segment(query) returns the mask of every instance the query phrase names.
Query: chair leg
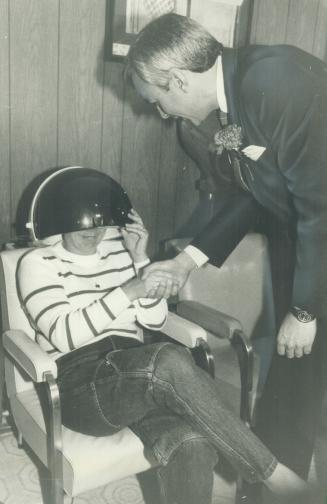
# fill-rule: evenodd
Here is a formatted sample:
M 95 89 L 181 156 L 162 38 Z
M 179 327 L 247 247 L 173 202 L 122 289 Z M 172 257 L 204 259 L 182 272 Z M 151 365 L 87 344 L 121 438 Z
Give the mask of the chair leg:
M 50 504 L 64 504 L 63 473 L 62 450 L 62 436 L 61 413 L 60 400 L 58 387 L 51 373 L 46 373 L 45 377 L 46 379 L 49 413 L 50 411 L 48 429 L 48 466 L 50 473 Z
M 252 417 L 251 404 L 253 384 L 253 352 L 252 345 L 241 331 L 235 331 L 231 340 L 231 343 L 237 355 L 240 369 L 241 393 L 240 417 L 250 429 L 252 422 Z M 262 500 L 257 500 L 254 495 L 248 495 L 246 483 L 238 474 L 235 499 L 235 504 L 258 504 Z
M 74 499 L 73 497 L 69 497 L 69 496 L 65 494 L 64 499 L 64 504 L 72 504 L 74 503 Z
M 10 432 L 12 430 L 10 425 L 8 422 L 9 413 L 7 410 L 1 412 L 0 421 L 0 435 L 3 434 Z
M 19 430 L 18 432 L 17 439 L 17 443 L 19 448 L 23 448 L 23 437 L 21 432 Z
M 252 484 L 248 483 L 239 476 L 237 480 L 237 487 L 235 499 L 235 504 L 263 504 L 263 484 L 261 483 Z
M 243 502 L 247 502 L 244 499 L 243 485 L 243 481 L 241 477 L 238 475 L 236 482 L 236 489 L 235 500 L 235 504 L 243 504 Z
M 253 350 L 251 345 L 241 331 L 235 331 L 232 336 L 231 343 L 237 355 L 240 369 L 241 393 L 241 400 L 240 417 L 250 428 L 252 419 L 251 404 L 252 400 L 253 378 Z

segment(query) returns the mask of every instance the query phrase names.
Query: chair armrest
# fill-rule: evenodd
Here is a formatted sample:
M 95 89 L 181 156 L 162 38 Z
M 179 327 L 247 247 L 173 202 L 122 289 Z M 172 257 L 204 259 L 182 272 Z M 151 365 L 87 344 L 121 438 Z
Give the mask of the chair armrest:
M 58 387 L 56 382 L 57 372 L 57 365 L 42 349 L 42 348 L 21 330 L 8 330 L 3 335 L 3 345 L 6 351 L 15 361 L 30 377 L 34 382 L 43 383 L 42 386 L 46 388 L 47 400 L 47 414 L 45 418 L 48 438 L 48 466 L 50 473 L 50 486 L 49 495 L 51 502 L 62 503 L 63 473 L 62 446 L 62 428 L 60 398 Z
M 195 301 L 182 301 L 177 304 L 177 310 L 178 314 L 195 323 L 198 324 L 206 330 L 222 338 L 232 340 L 235 331 L 242 331 L 242 327 L 240 322 L 234 318 L 223 313 L 213 308 L 201 304 Z
M 162 331 L 168 336 L 182 344 L 187 347 L 193 348 L 197 346 L 200 340 L 207 340 L 207 334 L 205 330 L 197 324 L 185 319 L 174 313 L 169 312 L 168 316 L 167 321 Z
M 50 372 L 55 379 L 57 376 L 57 367 L 55 362 L 46 354 L 42 348 L 22 331 L 18 330 L 8 330 L 3 335 L 3 345 L 6 351 L 30 377 L 35 382 L 42 382 L 46 381 L 46 374 Z
M 237 356 L 240 370 L 241 390 L 241 400 L 240 415 L 242 420 L 251 426 L 253 409 L 252 405 L 253 379 L 253 351 L 251 341 L 243 332 L 242 327 L 239 321 L 210 307 L 206 306 L 194 301 L 183 301 L 177 304 L 177 311 L 184 317 L 192 320 L 200 325 L 209 332 L 220 338 L 228 338 Z

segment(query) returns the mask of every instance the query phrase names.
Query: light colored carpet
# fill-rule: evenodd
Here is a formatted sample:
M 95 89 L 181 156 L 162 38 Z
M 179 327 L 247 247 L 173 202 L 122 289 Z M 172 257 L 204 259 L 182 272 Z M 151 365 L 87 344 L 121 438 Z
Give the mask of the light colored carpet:
M 46 478 L 45 473 L 40 466 L 37 460 L 24 449 L 18 448 L 16 438 L 10 433 L 0 435 L 0 504 L 47 504 L 42 495 L 41 488 L 46 485 Z M 86 493 L 74 499 L 74 504 L 145 504 L 140 486 L 136 477 L 132 476 L 122 480 L 112 483 L 104 487 Z M 232 504 L 235 490 L 235 486 L 226 482 L 215 474 L 214 493 L 213 504 Z M 148 504 L 158 504 L 152 502 Z
M 39 462 L 27 450 L 18 448 L 16 437 L 10 432 L 0 435 L 0 504 L 48 504 L 44 498 L 47 479 L 46 473 Z M 74 499 L 74 504 L 158 504 L 157 500 L 150 499 L 144 500 L 142 491 L 137 476 L 132 476 L 83 494 Z M 319 459 L 318 477 L 320 490 L 318 495 L 309 504 L 327 504 L 327 473 L 326 446 L 327 442 L 326 435 L 320 437 L 317 444 L 325 455 Z M 235 490 L 235 485 L 227 482 L 215 474 L 213 499 L 212 504 L 234 504 Z M 264 500 L 265 504 L 271 504 L 271 498 L 266 494 Z

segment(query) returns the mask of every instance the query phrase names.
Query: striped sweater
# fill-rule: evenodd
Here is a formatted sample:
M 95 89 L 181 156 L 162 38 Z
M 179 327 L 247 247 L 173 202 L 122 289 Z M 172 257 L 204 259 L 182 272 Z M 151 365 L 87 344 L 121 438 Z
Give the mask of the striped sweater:
M 106 239 L 100 243 L 96 254 L 88 256 L 76 255 L 65 250 L 61 241 L 52 246 L 30 249 L 21 260 L 18 270 L 18 285 L 25 309 L 36 332 L 36 340 L 54 359 L 83 345 L 97 341 L 105 336 L 116 335 L 132 337 L 143 341 L 143 327 L 159 331 L 165 323 L 167 314 L 167 305 L 165 300 L 139 299 L 131 303 L 120 286 L 136 275 L 136 266 L 125 248 L 121 239 Z

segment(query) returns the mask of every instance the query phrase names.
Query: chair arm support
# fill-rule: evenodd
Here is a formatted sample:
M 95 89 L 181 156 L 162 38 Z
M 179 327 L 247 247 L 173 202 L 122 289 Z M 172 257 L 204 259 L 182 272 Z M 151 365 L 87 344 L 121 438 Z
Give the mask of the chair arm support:
M 18 330 L 8 330 L 3 335 L 3 345 L 6 351 L 30 377 L 35 382 L 42 382 L 46 381 L 46 374 L 51 373 L 54 379 L 57 377 L 57 368 L 56 364 L 42 349 L 42 348 L 22 331 Z
M 213 308 L 201 304 L 195 301 L 182 301 L 177 304 L 177 310 L 178 314 L 195 323 L 198 324 L 206 330 L 213 334 L 222 338 L 232 340 L 235 331 L 242 331 L 241 323 L 237 320 Z
M 251 342 L 247 336 L 243 333 L 241 325 L 239 321 L 223 313 L 194 301 L 183 301 L 177 304 L 177 310 L 180 315 L 197 323 L 209 332 L 221 338 L 228 338 L 237 356 L 240 371 L 241 391 L 241 400 L 240 415 L 243 421 L 250 425 L 252 418 L 251 406 L 252 402 L 253 374 L 253 351 Z
M 199 340 L 207 340 L 207 335 L 205 330 L 197 324 L 183 318 L 174 313 L 169 312 L 166 324 L 162 330 L 163 333 L 187 347 L 193 348 L 197 346 Z
M 62 424 L 61 411 L 60 396 L 58 386 L 51 372 L 45 372 L 44 376 L 45 382 L 43 385 L 46 389 L 47 395 L 49 416 L 48 421 L 48 465 L 51 477 L 50 480 L 50 493 L 51 503 L 58 504 L 63 504 L 63 459 L 62 452 L 63 448 L 62 443 Z
M 238 359 L 240 371 L 241 391 L 241 398 L 240 415 L 242 420 L 250 426 L 252 424 L 253 416 L 252 402 L 253 386 L 253 380 L 254 358 L 252 345 L 249 339 L 242 331 L 236 330 L 233 335 L 231 342 Z

